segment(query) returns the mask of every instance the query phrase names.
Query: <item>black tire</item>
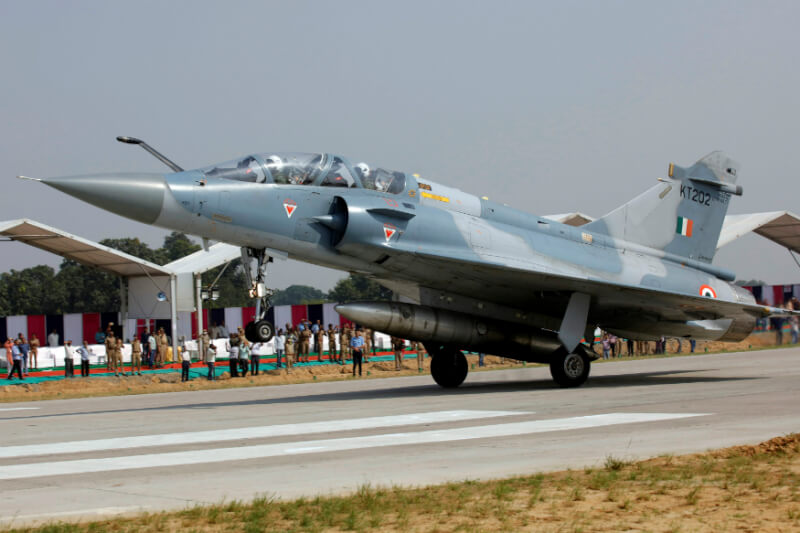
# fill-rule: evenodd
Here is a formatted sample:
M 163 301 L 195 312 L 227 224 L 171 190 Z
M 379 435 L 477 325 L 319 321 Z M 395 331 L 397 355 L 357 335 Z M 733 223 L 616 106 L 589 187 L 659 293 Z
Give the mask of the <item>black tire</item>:
M 560 388 L 568 388 L 581 386 L 588 378 L 590 371 L 590 360 L 588 356 L 581 351 L 569 353 L 564 349 L 562 349 L 553 354 L 550 363 L 550 371 L 553 378 Z
M 245 335 L 246 339 L 252 343 L 260 342 L 256 339 L 255 328 L 255 322 L 251 321 L 244 327 Z
M 274 336 L 275 331 L 272 323 L 265 320 L 261 320 L 256 322 L 254 326 L 254 337 L 256 338 L 256 342 L 267 342 L 271 340 Z
M 431 374 L 435 382 L 440 386 L 444 388 L 455 388 L 461 385 L 465 379 L 468 373 L 468 364 L 465 356 L 460 350 L 450 349 L 444 349 L 434 352 L 431 362 Z

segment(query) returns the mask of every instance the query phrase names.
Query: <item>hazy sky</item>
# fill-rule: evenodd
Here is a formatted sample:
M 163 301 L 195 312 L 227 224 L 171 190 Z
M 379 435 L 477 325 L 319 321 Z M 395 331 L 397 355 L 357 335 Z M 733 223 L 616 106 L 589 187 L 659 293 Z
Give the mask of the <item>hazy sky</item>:
M 665 174 L 670 161 L 686 167 L 712 150 L 721 149 L 740 162 L 745 195 L 732 201 L 730 214 L 789 209 L 799 213 L 800 183 L 795 165 L 800 139 L 799 2 L 563 2 L 348 2 L 112 2 L 48 1 L 0 1 L 0 219 L 29 217 L 91 239 L 137 236 L 159 247 L 165 232 L 99 210 L 40 184 L 13 179 L 18 174 L 43 177 L 105 171 L 161 171 L 167 169 L 139 148 L 116 143 L 115 135 L 140 136 L 185 168 L 192 168 L 258 151 L 327 151 L 424 176 L 538 214 L 581 211 L 598 217 L 644 190 Z M 784 248 L 750 235 L 721 250 L 714 263 L 735 270 L 741 279 L 757 277 L 772 283 L 800 283 L 800 270 Z M 298 282 L 328 288 L 343 274 L 279 261 L 271 279 L 277 288 Z M 17 243 L 0 243 L 0 271 L 61 262 L 59 258 Z

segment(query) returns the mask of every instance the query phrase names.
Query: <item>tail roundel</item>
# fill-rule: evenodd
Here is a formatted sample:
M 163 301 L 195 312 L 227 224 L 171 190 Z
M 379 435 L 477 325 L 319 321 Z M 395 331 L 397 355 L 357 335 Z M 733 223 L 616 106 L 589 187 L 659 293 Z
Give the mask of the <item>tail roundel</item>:
M 706 155 L 690 167 L 669 166 L 669 177 L 629 202 L 585 226 L 587 230 L 608 235 L 621 240 L 661 250 L 679 256 L 711 264 L 714 256 L 731 195 L 742 195 L 742 187 L 736 184 L 738 176 L 738 164 L 719 151 Z

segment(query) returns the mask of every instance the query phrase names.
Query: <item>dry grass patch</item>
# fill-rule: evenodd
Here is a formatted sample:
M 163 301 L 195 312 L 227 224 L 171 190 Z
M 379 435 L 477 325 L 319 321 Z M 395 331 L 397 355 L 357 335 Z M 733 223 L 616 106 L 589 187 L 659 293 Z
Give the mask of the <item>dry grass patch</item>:
M 280 501 L 265 496 L 249 503 L 235 502 L 84 524 L 55 523 L 40 528 L 12 530 L 36 532 L 68 532 L 199 531 L 206 532 L 251 531 L 439 531 L 443 532 L 472 531 L 614 531 L 744 531 L 775 532 L 800 530 L 800 434 L 795 434 L 752 446 L 741 446 L 708 453 L 676 457 L 666 456 L 632 464 L 609 457 L 601 467 L 488 481 L 468 481 L 421 488 L 377 487 L 363 486 L 351 495 Z

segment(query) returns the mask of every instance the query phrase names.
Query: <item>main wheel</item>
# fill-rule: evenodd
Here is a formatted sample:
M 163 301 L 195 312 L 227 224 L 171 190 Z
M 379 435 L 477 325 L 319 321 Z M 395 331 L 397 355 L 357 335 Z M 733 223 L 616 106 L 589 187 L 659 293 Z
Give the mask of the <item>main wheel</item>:
M 468 372 L 468 364 L 465 356 L 460 350 L 445 348 L 432 352 L 431 369 L 431 374 L 435 382 L 443 388 L 455 388 L 462 384 L 466 377 Z
M 274 334 L 274 327 L 272 323 L 266 320 L 260 320 L 255 323 L 254 328 L 254 337 L 256 338 L 256 342 L 267 342 L 273 338 Z
M 550 364 L 550 371 L 554 380 L 559 386 L 564 388 L 580 386 L 587 380 L 590 372 L 590 360 L 587 355 L 581 352 L 569 353 L 563 348 L 553 354 Z
M 251 321 L 246 324 L 244 330 L 246 339 L 252 343 L 260 342 L 256 339 L 255 328 L 255 322 Z

